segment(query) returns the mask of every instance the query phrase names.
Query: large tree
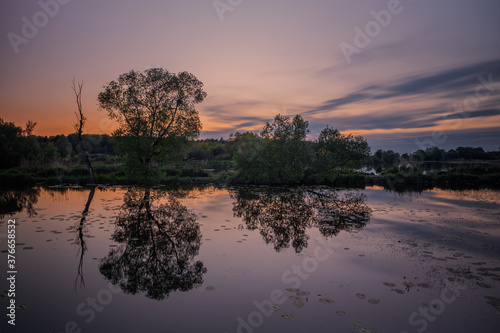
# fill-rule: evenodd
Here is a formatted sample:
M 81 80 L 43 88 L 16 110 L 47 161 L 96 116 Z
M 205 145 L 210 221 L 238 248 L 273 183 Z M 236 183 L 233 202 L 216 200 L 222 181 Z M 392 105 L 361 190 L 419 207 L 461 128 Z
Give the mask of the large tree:
M 313 153 L 309 144 L 306 140 L 308 132 L 308 123 L 299 115 L 292 118 L 277 114 L 273 122 L 267 122 L 259 136 L 248 133 L 243 134 L 236 137 L 237 145 L 237 149 L 233 156 L 239 171 L 238 178 L 241 181 L 283 184 L 281 183 L 295 183 L 300 182 Z
M 316 143 L 316 155 L 315 162 L 312 169 L 312 174 L 318 174 L 326 172 L 350 172 L 363 167 L 366 163 L 370 155 L 370 148 L 367 142 L 363 137 L 350 134 L 345 135 L 341 133 L 336 129 L 331 128 L 327 126 L 321 132 Z
M 180 143 L 197 137 L 201 129 L 201 123 L 195 105 L 202 102 L 206 96 L 202 82 L 189 72 L 171 73 L 161 68 L 151 68 L 142 72 L 134 71 L 120 75 L 117 81 L 110 82 L 99 95 L 98 99 L 100 107 L 108 112 L 110 118 L 118 121 L 120 127 L 113 133 L 118 140 L 118 150 L 125 158 L 126 164 L 133 175 L 149 178 L 153 175 L 152 167 L 155 163 L 164 159 L 171 153 L 178 152 Z
M 302 179 L 304 171 L 312 156 L 306 139 L 309 132 L 308 123 L 300 114 L 292 118 L 278 114 L 272 123 L 267 122 L 261 133 L 261 137 L 264 138 L 265 146 L 264 155 L 266 162 L 265 166 L 268 172 L 268 176 L 271 176 L 272 180 L 281 183 L 296 182 Z

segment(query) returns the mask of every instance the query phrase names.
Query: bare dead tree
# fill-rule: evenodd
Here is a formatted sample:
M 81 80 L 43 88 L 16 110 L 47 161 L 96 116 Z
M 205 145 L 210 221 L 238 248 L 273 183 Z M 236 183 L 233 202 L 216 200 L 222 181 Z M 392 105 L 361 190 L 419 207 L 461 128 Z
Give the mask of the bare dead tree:
M 31 136 L 33 133 L 34 129 L 37 124 L 37 123 L 30 120 L 26 123 L 26 127 L 24 131 L 25 136 Z
M 78 150 L 87 166 L 89 173 L 90 181 L 93 185 L 95 182 L 94 171 L 90 160 L 88 152 L 83 142 L 83 130 L 86 120 L 86 118 L 83 113 L 82 102 L 82 94 L 83 82 L 76 82 L 74 77 L 71 86 L 75 94 L 78 112 L 75 113 L 77 119 L 74 127 L 77 132 L 78 138 Z

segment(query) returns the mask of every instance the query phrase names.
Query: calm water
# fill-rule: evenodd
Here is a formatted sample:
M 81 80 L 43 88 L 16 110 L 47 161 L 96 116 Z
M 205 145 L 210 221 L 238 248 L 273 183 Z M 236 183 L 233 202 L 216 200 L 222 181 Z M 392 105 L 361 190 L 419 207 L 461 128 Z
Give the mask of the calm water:
M 2 274 L 7 277 L 7 220 L 16 219 L 16 327 L 7 324 L 8 286 L 5 277 L 0 284 L 2 314 L 0 332 L 341 332 L 499 332 L 500 321 L 500 192 L 487 190 L 462 192 L 438 190 L 400 195 L 377 188 L 335 191 L 327 188 L 271 189 L 253 187 L 183 191 L 131 188 L 63 189 L 34 189 L 28 192 L 1 193 L 0 245 Z

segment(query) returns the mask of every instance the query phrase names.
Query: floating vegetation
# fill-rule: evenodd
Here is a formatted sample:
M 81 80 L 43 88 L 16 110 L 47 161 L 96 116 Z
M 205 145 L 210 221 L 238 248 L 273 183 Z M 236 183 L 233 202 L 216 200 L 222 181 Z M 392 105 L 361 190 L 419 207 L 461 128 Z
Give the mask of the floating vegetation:
M 193 283 L 192 287 L 193 285 L 193 288 L 198 288 L 202 286 L 202 284 L 198 283 Z
M 301 308 L 306 304 L 301 300 L 294 300 L 293 302 L 293 306 L 297 308 Z
M 298 291 L 295 293 L 299 296 L 306 296 L 310 294 L 310 292 L 308 291 Z
M 356 321 L 352 322 L 352 325 L 357 328 L 361 328 L 363 327 L 363 323 L 360 321 Z
M 366 295 L 365 295 L 361 293 L 357 293 L 355 296 L 360 299 L 366 299 Z
M 428 283 L 418 283 L 417 286 L 421 288 L 430 288 L 430 284 Z
M 405 291 L 404 291 L 400 289 L 394 288 L 395 289 L 391 289 L 391 291 L 394 291 L 399 294 L 405 294 Z
M 491 296 L 484 296 L 487 300 L 487 302 L 486 303 L 492 306 L 497 310 L 500 311 L 500 298 L 495 297 Z
M 271 306 L 271 307 L 275 312 L 281 310 L 281 307 L 275 304 L 274 304 L 272 305 Z
M 213 291 L 215 289 L 214 286 L 207 286 L 206 289 L 208 291 Z
M 346 312 L 342 311 L 337 311 L 336 313 L 337 315 L 342 317 L 346 315 Z
M 482 276 L 486 276 L 490 277 L 494 280 L 499 281 L 500 279 L 500 275 L 492 272 L 500 271 L 500 267 L 493 268 L 481 267 L 476 269 L 479 275 Z
M 358 331 L 362 333 L 374 333 L 373 331 L 366 328 L 359 328 L 359 329 Z
M 475 280 L 482 281 L 483 279 L 482 277 L 475 275 L 471 272 L 469 268 L 447 268 L 447 270 L 450 274 L 451 273 L 456 276 L 470 280 Z
M 367 301 L 371 304 L 379 304 L 381 302 L 380 299 L 374 298 L 370 299 Z
M 289 296 L 289 299 L 293 301 L 302 301 L 302 298 L 297 296 L 291 295 L 293 296 Z
M 361 321 L 355 321 L 351 324 L 355 327 L 358 328 L 358 332 L 369 333 L 374 333 L 373 331 L 368 329 L 364 327 L 364 323 Z
M 318 300 L 322 303 L 334 303 L 334 300 L 330 298 L 324 297 L 325 298 L 321 298 Z
M 286 290 L 290 292 L 294 292 L 296 293 L 300 292 L 300 289 L 294 288 L 287 288 Z
M 479 281 L 478 280 L 477 285 L 483 288 L 485 288 L 489 289 L 493 287 L 493 286 L 483 282 Z
M 293 314 L 289 313 L 290 312 L 286 312 L 282 314 L 282 316 L 283 318 L 293 320 L 294 317 Z
M 484 262 L 474 262 L 476 263 L 471 263 L 471 265 L 485 265 L 488 263 Z
M 383 282 L 384 285 L 390 287 L 395 287 L 396 285 L 395 283 L 389 282 Z

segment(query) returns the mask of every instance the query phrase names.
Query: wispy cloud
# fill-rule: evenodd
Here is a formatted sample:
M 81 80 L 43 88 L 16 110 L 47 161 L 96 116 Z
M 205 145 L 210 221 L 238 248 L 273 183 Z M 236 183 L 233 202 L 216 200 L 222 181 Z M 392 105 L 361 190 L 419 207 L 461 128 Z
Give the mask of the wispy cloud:
M 445 70 L 432 74 L 410 76 L 389 83 L 374 85 L 368 85 L 340 97 L 324 101 L 318 106 L 310 108 L 302 114 L 312 115 L 329 111 L 344 110 L 355 107 L 359 108 L 366 108 L 367 112 L 359 110 L 351 115 L 349 112 L 332 112 L 331 115 L 348 128 L 376 128 L 387 129 L 391 128 L 424 127 L 435 125 L 438 120 L 442 119 L 443 114 L 452 109 L 455 103 L 461 102 L 469 96 L 475 97 L 477 88 L 482 90 L 481 95 L 491 94 L 490 87 L 482 86 L 484 82 L 492 78 L 495 83 L 497 91 L 500 92 L 500 84 L 495 79 L 500 78 L 500 59 L 486 62 L 472 64 Z M 470 113 L 470 118 L 495 116 L 499 114 L 500 110 L 495 108 L 500 100 L 499 95 L 489 95 L 490 99 L 479 102 L 478 109 Z M 387 101 L 393 111 L 387 111 L 383 113 L 369 111 L 372 104 L 379 104 Z M 419 103 L 433 99 L 433 105 L 423 108 Z M 396 105 L 403 100 L 406 104 Z M 414 98 L 409 102 L 409 97 Z

